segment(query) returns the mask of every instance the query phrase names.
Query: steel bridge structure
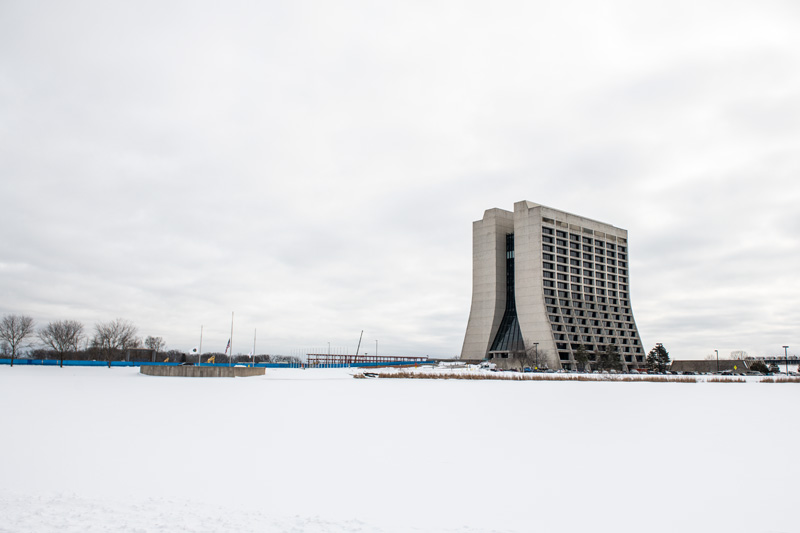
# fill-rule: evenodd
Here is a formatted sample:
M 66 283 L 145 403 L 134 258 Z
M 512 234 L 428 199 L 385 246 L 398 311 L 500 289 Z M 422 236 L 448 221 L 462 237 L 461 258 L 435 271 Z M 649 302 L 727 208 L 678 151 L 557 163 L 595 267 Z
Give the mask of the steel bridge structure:
M 433 363 L 428 357 L 410 357 L 388 356 L 364 355 L 328 354 L 307 354 L 307 367 L 331 367 L 354 366 L 365 366 L 416 365 L 426 363 Z

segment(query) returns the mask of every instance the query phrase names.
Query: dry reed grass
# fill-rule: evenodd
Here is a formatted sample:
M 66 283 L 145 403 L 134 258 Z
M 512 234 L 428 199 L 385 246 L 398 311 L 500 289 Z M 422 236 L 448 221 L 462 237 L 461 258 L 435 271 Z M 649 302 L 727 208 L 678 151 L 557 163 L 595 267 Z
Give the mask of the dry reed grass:
M 537 374 L 503 373 L 426 373 L 401 371 L 394 373 L 381 372 L 376 374 L 378 378 L 410 379 L 433 379 L 488 380 L 521 381 L 568 381 L 591 382 L 645 382 L 696 383 L 698 379 L 691 377 L 681 377 L 651 376 L 644 375 L 638 376 L 604 374 L 600 375 Z M 365 374 L 355 374 L 354 378 L 366 378 Z
M 589 375 L 551 374 L 527 374 L 499 372 L 487 373 L 459 373 L 453 372 L 433 373 L 401 371 L 397 372 L 371 372 L 372 377 L 395 379 L 474 380 L 521 381 L 568 381 L 591 382 L 651 382 L 674 383 L 696 383 L 700 380 L 694 377 L 679 376 L 675 377 L 644 375 L 637 376 L 614 374 Z M 746 379 L 742 377 L 710 377 L 703 381 L 710 383 L 746 383 Z M 800 377 L 767 377 L 760 380 L 761 383 L 800 383 Z M 352 376 L 357 379 L 366 379 L 365 373 L 359 373 Z
M 800 377 L 776 377 L 778 378 L 766 377 L 759 382 L 764 383 L 800 383 Z

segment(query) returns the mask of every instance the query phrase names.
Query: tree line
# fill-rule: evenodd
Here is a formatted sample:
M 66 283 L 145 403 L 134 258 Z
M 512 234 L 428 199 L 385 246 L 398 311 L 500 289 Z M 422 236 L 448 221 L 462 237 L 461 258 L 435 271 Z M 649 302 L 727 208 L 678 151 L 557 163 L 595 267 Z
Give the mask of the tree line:
M 109 362 L 122 360 L 180 362 L 194 363 L 199 362 L 231 363 L 247 361 L 300 363 L 300 359 L 295 357 L 262 355 L 250 356 L 232 356 L 222 353 L 188 354 L 178 350 L 166 350 L 166 343 L 161 336 L 139 337 L 138 329 L 131 321 L 119 318 L 106 322 L 97 322 L 92 332 L 87 332 L 84 324 L 75 320 L 63 320 L 53 321 L 37 328 L 33 318 L 25 315 L 9 314 L 0 319 L 0 348 L 4 354 L 10 355 L 12 366 L 23 350 L 29 350 L 29 355 L 36 359 L 58 359 L 62 367 L 64 358 L 78 360 L 101 360 Z
M 621 371 L 623 367 L 622 359 L 615 345 L 609 343 L 602 352 L 591 354 L 587 351 L 583 345 L 580 345 L 575 354 L 575 359 L 579 366 L 585 368 L 588 363 L 591 363 L 593 368 L 600 370 L 612 370 Z M 650 351 L 645 359 L 645 366 L 648 372 L 659 373 L 663 373 L 668 370 L 670 363 L 670 358 L 668 352 L 661 343 L 657 343 L 655 347 Z
M 11 356 L 11 366 L 24 348 L 32 348 L 32 355 L 48 358 L 54 355 L 58 356 L 62 365 L 66 354 L 80 359 L 95 358 L 101 355 L 110 362 L 131 349 L 143 349 L 152 351 L 156 355 L 167 347 L 162 337 L 148 336 L 144 339 L 138 337 L 138 328 L 130 321 L 119 318 L 106 322 L 99 322 L 95 324 L 93 333 L 87 333 L 84 324 L 75 320 L 56 320 L 37 328 L 32 317 L 24 315 L 10 314 L 4 316 L 0 322 L 0 340 L 3 352 Z
M 588 369 L 590 364 L 593 370 L 608 371 L 622 371 L 624 367 L 621 355 L 616 345 L 612 344 L 606 345 L 602 351 L 591 352 L 581 343 L 574 354 L 574 359 L 577 365 L 577 370 L 583 371 Z M 658 373 L 663 373 L 668 370 L 670 363 L 669 354 L 662 344 L 658 343 L 648 354 L 645 360 L 645 366 L 649 372 Z M 532 346 L 516 357 L 523 366 L 537 366 L 548 359 L 548 355 L 545 350 L 538 350 L 538 346 Z M 529 342 L 526 344 L 534 344 Z

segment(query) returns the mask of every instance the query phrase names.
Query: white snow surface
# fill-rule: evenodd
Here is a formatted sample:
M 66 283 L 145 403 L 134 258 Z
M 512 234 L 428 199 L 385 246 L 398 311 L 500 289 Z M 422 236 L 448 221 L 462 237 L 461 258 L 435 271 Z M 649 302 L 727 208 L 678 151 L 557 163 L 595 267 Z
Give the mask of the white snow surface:
M 796 498 L 800 460 L 789 453 L 798 450 L 800 384 L 643 383 L 374 379 L 353 379 L 351 369 L 267 370 L 265 377 L 200 379 L 142 376 L 136 368 L 0 367 L 0 531 L 118 531 L 455 532 L 711 532 L 800 532 Z

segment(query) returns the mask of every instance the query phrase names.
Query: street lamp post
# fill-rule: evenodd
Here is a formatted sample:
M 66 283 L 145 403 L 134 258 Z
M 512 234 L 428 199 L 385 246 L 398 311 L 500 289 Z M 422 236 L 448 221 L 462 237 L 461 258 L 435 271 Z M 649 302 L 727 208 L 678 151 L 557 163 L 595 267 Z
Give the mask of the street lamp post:
M 375 340 L 376 344 L 376 352 L 375 350 L 376 359 L 377 361 L 378 353 L 378 341 L 377 339 Z
M 715 350 L 716 354 L 716 372 L 718 375 L 719 371 L 719 359 L 718 350 Z
M 783 347 L 785 351 L 785 356 L 786 372 L 787 376 L 789 375 L 788 364 L 788 347 L 790 346 L 783 346 Z

